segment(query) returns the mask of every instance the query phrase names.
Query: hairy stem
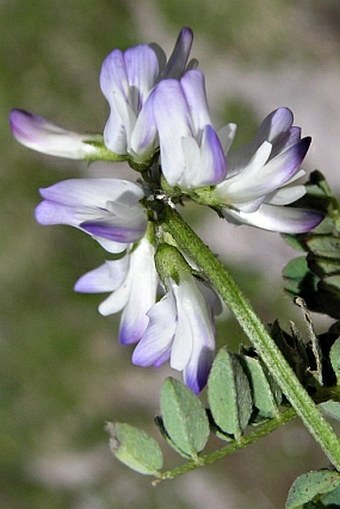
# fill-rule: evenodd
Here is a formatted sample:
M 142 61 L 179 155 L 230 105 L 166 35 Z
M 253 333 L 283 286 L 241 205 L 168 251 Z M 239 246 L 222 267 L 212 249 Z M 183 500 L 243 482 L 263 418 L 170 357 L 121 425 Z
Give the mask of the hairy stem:
M 169 206 L 165 205 L 162 214 L 163 227 L 171 234 L 178 245 L 200 268 L 232 312 L 242 328 L 295 410 L 297 415 L 302 419 L 304 423 L 321 447 L 328 458 L 338 471 L 340 471 L 340 442 L 329 423 L 324 418 L 319 410 L 299 381 L 273 340 L 236 284 L 220 261 L 192 230 L 178 213 Z

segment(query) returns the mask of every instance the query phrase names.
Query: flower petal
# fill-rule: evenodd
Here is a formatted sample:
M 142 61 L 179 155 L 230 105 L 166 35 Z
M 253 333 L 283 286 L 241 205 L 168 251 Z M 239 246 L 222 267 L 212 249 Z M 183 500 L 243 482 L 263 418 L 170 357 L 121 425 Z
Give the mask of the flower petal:
M 180 81 L 182 89 L 185 95 L 195 133 L 196 134 L 208 124 L 211 124 L 205 88 L 205 82 L 203 73 L 198 70 L 190 70 L 184 74 Z
M 217 133 L 221 143 L 223 151 L 225 155 L 227 154 L 232 143 L 235 137 L 237 129 L 237 125 L 233 123 L 229 123 L 220 128 Z
M 246 224 L 258 227 L 267 230 L 285 233 L 304 233 L 316 227 L 322 220 L 324 216 L 319 212 L 291 207 L 285 207 L 268 204 L 262 204 L 255 212 L 249 213 L 232 209 L 223 209 L 223 214 L 225 218 L 237 224 Z
M 289 186 L 281 188 L 275 192 L 270 195 L 266 197 L 266 202 L 275 205 L 282 205 L 280 206 L 287 205 L 293 203 L 305 195 L 306 189 L 304 185 L 297 185 L 295 186 Z
M 177 39 L 172 53 L 170 57 L 162 75 L 162 78 L 171 78 L 180 79 L 184 72 L 188 60 L 192 45 L 193 39 L 193 33 L 189 27 L 183 27 L 180 32 Z
M 149 319 L 149 324 L 143 336 L 133 352 L 132 361 L 135 365 L 144 366 L 149 366 L 153 365 L 158 367 L 169 358 L 172 344 L 173 337 L 175 333 L 177 320 L 177 313 L 176 306 L 173 294 L 169 292 L 157 303 L 152 307 L 148 313 Z
M 110 105 L 110 114 L 104 129 L 104 140 L 107 147 L 116 153 L 123 154 L 130 153 L 130 146 L 132 141 L 135 147 L 139 145 L 138 141 L 141 136 L 139 128 L 137 139 L 131 140 L 137 120 L 149 93 L 153 86 L 160 72 L 161 59 L 158 52 L 150 45 L 139 45 L 122 52 L 116 49 L 108 55 L 103 63 L 100 76 L 100 83 L 102 91 Z M 146 148 L 151 150 L 149 141 Z M 149 132 L 148 139 L 153 138 Z
M 79 278 L 74 287 L 74 290 L 81 293 L 92 293 L 111 292 L 117 289 L 123 282 L 127 274 L 129 266 L 129 261 L 128 256 L 123 256 L 122 258 L 112 261 L 107 261 L 103 264 L 95 269 L 85 274 Z
M 76 212 L 74 208 L 70 206 L 65 205 L 61 205 L 55 202 L 47 200 L 43 200 L 35 209 L 35 218 L 38 223 L 42 225 L 49 225 L 64 224 L 77 227 L 78 225 L 78 221 L 76 217 Z
M 156 299 L 156 294 L 158 283 L 158 275 L 155 267 L 154 258 L 155 250 L 153 245 L 144 237 L 130 256 L 130 266 L 129 277 L 131 277 L 130 291 L 129 298 L 123 313 L 121 320 L 119 335 L 119 339 L 122 344 L 130 344 L 139 341 L 147 327 L 149 320 L 147 313 L 154 304 Z
M 201 148 L 201 172 L 200 185 L 214 185 L 219 183 L 225 178 L 227 171 L 227 166 L 222 146 L 216 132 L 211 125 L 207 125 L 203 130 L 203 134 Z
M 186 168 L 185 161 L 182 149 L 182 138 L 188 137 L 192 136 L 191 123 L 189 111 L 180 83 L 177 80 L 169 79 L 160 82 L 155 90 L 153 102 L 154 106 L 154 116 L 159 135 L 160 143 L 162 172 L 170 185 L 174 185 L 179 182 Z
M 92 235 L 92 236 L 104 238 L 113 241 L 126 244 L 134 242 L 140 238 L 141 238 L 145 231 L 146 225 L 146 219 L 140 226 L 134 227 L 117 225 L 114 217 L 112 218 L 105 218 L 94 221 L 87 221 L 79 224 L 81 228 Z
M 98 134 L 92 134 L 78 133 L 64 129 L 40 116 L 35 115 L 23 110 L 15 109 L 10 112 L 10 125 L 13 135 L 21 144 L 39 152 L 55 156 L 73 159 L 85 159 L 95 157 L 98 153 L 98 149 L 90 143 L 102 142 L 102 136 Z
M 264 119 L 259 128 L 256 136 L 256 140 L 259 147 L 264 141 L 268 141 L 274 145 L 279 144 L 282 142 L 292 125 L 294 118 L 292 111 L 289 108 L 283 107 L 277 109 L 272 112 Z
M 266 163 L 266 156 L 269 156 L 269 150 L 270 144 L 264 142 L 255 155 L 248 167 L 233 177 L 222 182 L 216 189 L 216 196 L 226 201 L 223 202 L 230 204 L 248 202 L 259 198 L 273 192 L 280 187 L 292 179 L 297 171 L 309 147 L 311 138 L 305 138 L 295 144 L 289 147 L 277 156 Z
M 205 387 L 210 371 L 214 356 L 214 350 L 205 346 L 199 348 L 194 348 L 192 355 L 189 362 L 183 371 L 183 378 L 184 382 L 194 393 L 198 394 Z
M 123 179 L 105 178 L 85 178 L 83 179 L 70 179 L 59 182 L 47 188 L 40 189 L 40 193 L 43 198 L 62 204 L 75 207 L 79 206 L 105 208 L 108 202 L 113 202 L 119 198 L 133 207 L 144 195 L 142 189 L 134 183 Z
M 158 140 L 158 136 L 154 117 L 153 100 L 153 93 L 151 92 L 148 98 L 143 106 L 137 119 L 129 141 L 129 151 L 137 158 L 141 158 L 143 159 L 149 155 L 155 150 Z

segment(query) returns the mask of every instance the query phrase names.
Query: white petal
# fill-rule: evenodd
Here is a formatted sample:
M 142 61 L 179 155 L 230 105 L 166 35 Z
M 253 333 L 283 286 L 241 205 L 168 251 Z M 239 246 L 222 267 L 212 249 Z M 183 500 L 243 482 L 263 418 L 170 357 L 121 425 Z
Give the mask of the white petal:
M 271 195 L 266 197 L 266 202 L 275 205 L 287 205 L 296 201 L 306 194 L 306 189 L 304 185 L 298 185 L 294 186 L 283 187 L 276 192 Z
M 207 302 L 197 286 L 193 276 L 182 279 L 179 285 L 174 285 L 174 291 L 176 298 L 178 317 L 178 324 L 173 346 L 171 358 L 171 365 L 174 369 L 183 370 L 190 360 L 194 350 L 197 348 L 205 348 L 214 349 L 214 326 L 212 320 L 211 311 Z
M 159 135 L 161 155 L 161 161 L 163 174 L 170 185 L 174 185 L 179 182 L 186 168 L 182 148 L 182 138 L 188 137 L 192 136 L 191 121 L 187 103 L 182 90 L 180 84 L 177 80 L 168 79 L 160 82 L 155 90 L 154 99 L 154 116 Z
M 79 292 L 86 293 L 93 293 L 110 292 L 116 290 L 122 283 L 126 277 L 129 266 L 129 256 L 125 256 L 120 259 L 112 261 L 107 261 L 102 265 L 80 277 L 76 283 L 74 289 Z
M 205 88 L 204 76 L 202 72 L 198 70 L 190 70 L 184 74 L 180 81 L 187 102 L 191 117 L 195 135 L 199 134 L 200 130 L 204 128 L 207 125 L 211 124 Z
M 145 237 L 140 242 L 136 249 L 130 254 L 130 270 L 129 277 L 131 277 L 130 295 L 122 318 L 120 330 L 120 339 L 121 343 L 126 344 L 134 342 L 140 339 L 145 330 L 148 323 L 147 311 L 154 305 L 156 298 L 156 294 L 158 283 L 158 275 L 155 266 L 154 259 L 155 249 Z
M 98 242 L 106 251 L 113 254 L 117 254 L 122 252 L 126 250 L 129 246 L 131 244 L 122 243 L 107 239 L 93 235 L 92 234 L 92 238 Z
M 94 157 L 98 154 L 98 149 L 90 142 L 102 142 L 102 136 L 98 134 L 94 134 L 78 133 L 64 129 L 42 117 L 27 112 L 22 110 L 12 110 L 10 117 L 10 123 L 13 135 L 19 142 L 28 147 L 39 152 L 55 156 L 73 159 L 84 159 Z
M 98 310 L 103 316 L 107 316 L 118 312 L 122 310 L 126 305 L 128 301 L 130 295 L 131 285 L 132 283 L 130 273 L 126 277 L 120 287 L 99 305 Z
M 108 178 L 86 178 L 84 179 L 71 179 L 60 182 L 48 188 L 40 189 L 40 193 L 43 198 L 63 204 L 75 207 L 81 205 L 88 207 L 97 207 L 105 208 L 108 201 L 114 201 L 122 197 L 130 202 L 131 205 L 135 204 L 142 198 L 144 194 L 141 188 L 132 182 L 120 179 Z
M 254 189 L 257 184 L 259 176 L 261 175 L 261 170 L 270 156 L 272 146 L 269 142 L 264 142 L 254 155 L 245 169 L 229 179 L 228 178 L 216 186 L 215 192 L 217 197 L 227 203 L 235 203 L 246 202 L 254 198 Z M 249 197 L 249 192 L 252 195 Z
M 236 134 L 237 129 L 237 125 L 233 123 L 230 123 L 225 125 L 217 131 L 218 136 L 221 142 L 222 147 L 225 155 L 226 154 L 227 154 L 234 139 Z
M 223 212 L 224 217 L 238 224 L 248 224 L 266 230 L 284 233 L 304 233 L 314 228 L 321 222 L 323 215 L 317 212 L 291 207 L 284 207 L 267 204 L 262 204 L 256 212 L 248 213 L 231 209 L 224 209 Z
M 132 358 L 132 362 L 137 365 L 143 366 L 160 365 L 158 361 L 164 361 L 166 357 L 170 355 L 170 351 L 172 344 L 173 337 L 175 333 L 177 321 L 177 311 L 174 297 L 172 293 L 168 292 L 161 300 L 152 307 L 148 313 L 149 319 L 149 324 L 143 336 L 134 351 Z

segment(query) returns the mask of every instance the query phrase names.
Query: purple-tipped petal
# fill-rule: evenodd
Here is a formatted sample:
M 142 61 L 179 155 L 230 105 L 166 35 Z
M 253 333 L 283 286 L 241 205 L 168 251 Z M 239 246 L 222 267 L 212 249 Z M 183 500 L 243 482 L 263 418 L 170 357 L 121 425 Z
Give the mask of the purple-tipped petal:
M 146 224 L 143 224 L 142 227 L 138 228 L 119 226 L 114 224 L 114 218 L 112 221 L 104 219 L 103 220 L 93 221 L 94 222 L 89 221 L 80 223 L 80 227 L 92 235 L 98 237 L 100 237 L 117 242 L 125 243 L 129 243 L 134 242 L 138 239 L 144 234 L 145 230 Z
M 59 182 L 47 188 L 43 188 L 39 190 L 42 197 L 48 200 L 75 207 L 78 206 L 83 206 L 99 208 L 106 208 L 107 202 L 113 202 L 118 199 L 123 200 L 128 204 L 132 206 L 136 204 L 144 195 L 143 191 L 139 186 L 132 182 L 120 179 L 106 178 L 87 178 L 83 179 L 71 179 Z
M 308 137 L 289 147 L 274 158 L 265 163 L 261 163 L 260 159 L 256 164 L 250 165 L 244 170 L 229 180 L 228 179 L 221 183 L 216 189 L 216 195 L 227 203 L 234 204 L 246 203 L 271 193 L 289 182 L 299 169 L 301 163 L 305 156 L 312 139 Z M 264 152 L 268 142 L 265 142 L 256 153 L 260 155 L 260 150 Z
M 182 90 L 179 82 L 171 79 L 160 82 L 156 88 L 153 101 L 154 107 L 154 116 L 159 135 L 161 156 L 161 162 L 163 174 L 170 185 L 176 185 L 182 177 L 185 170 L 185 162 L 182 150 L 182 139 L 192 135 L 190 126 L 191 122 L 188 107 Z
M 283 233 L 291 233 L 293 234 L 304 233 L 311 230 L 319 225 L 325 215 L 319 212 L 291 207 L 285 207 L 267 204 L 263 204 L 254 212 L 248 213 L 231 209 L 224 209 L 223 212 L 224 217 L 237 224 L 248 224 L 263 229 Z
M 259 145 L 263 143 L 264 141 L 268 141 L 274 145 L 280 144 L 283 139 L 289 131 L 292 125 L 294 118 L 293 114 L 291 110 L 285 107 L 282 107 L 275 110 L 268 115 L 261 124 L 258 131 L 256 139 Z
M 40 116 L 32 114 L 23 110 L 15 109 L 11 111 L 9 119 L 12 132 L 14 136 L 21 144 L 39 152 L 55 156 L 73 159 L 84 159 L 94 157 L 98 154 L 98 149 L 90 142 L 98 142 L 102 141 L 102 136 L 98 134 L 84 134 L 66 130 Z
M 274 174 L 277 179 L 278 183 L 276 187 L 283 185 L 291 179 L 299 169 L 300 166 L 308 150 L 311 143 L 311 137 L 305 137 L 295 144 L 290 146 L 278 155 L 270 160 L 266 167 L 266 175 L 274 180 Z
M 158 367 L 164 362 L 169 359 L 170 355 L 173 337 L 176 329 L 176 305 L 172 294 L 168 293 L 157 303 L 152 307 L 148 313 L 149 319 L 149 323 L 148 328 L 133 352 L 132 361 L 135 365 L 144 366 L 152 366 Z
M 74 290 L 80 293 L 92 293 L 111 292 L 117 289 L 123 282 L 126 276 L 128 269 L 128 257 L 124 255 L 121 259 L 112 261 L 107 261 L 103 264 L 95 269 L 85 274 L 79 278 L 74 287 Z
M 156 124 L 154 118 L 153 95 L 155 95 L 151 92 L 142 109 L 137 119 L 132 133 L 130 139 L 130 151 L 138 157 L 145 157 L 151 154 L 155 149 L 158 141 Z
M 205 386 L 207 382 L 213 360 L 214 356 L 214 351 L 208 348 L 202 348 L 199 352 L 198 357 L 194 356 L 192 358 L 186 367 L 183 372 L 183 378 L 184 382 L 195 394 L 199 394 Z
M 73 226 L 78 226 L 78 222 L 76 216 L 74 208 L 66 205 L 61 205 L 58 203 L 48 200 L 44 200 L 36 207 L 35 212 L 35 217 L 37 222 L 42 225 L 48 225 L 65 224 Z
M 46 199 L 36 208 L 36 220 L 42 224 L 67 224 L 79 228 L 88 233 L 108 251 L 112 253 L 118 253 L 124 251 L 129 243 L 134 242 L 142 237 L 147 227 L 147 218 L 143 208 L 138 202 L 144 194 L 141 188 L 132 182 L 115 179 L 72 179 L 67 181 L 60 182 L 48 188 L 41 189 L 40 194 Z
M 205 126 L 211 123 L 205 89 L 205 81 L 203 73 L 198 70 L 191 70 L 186 72 L 180 81 L 182 89 L 184 93 L 195 131 L 197 132 Z
M 193 277 L 184 276 L 178 286 L 174 284 L 174 291 L 177 303 L 178 319 L 178 323 L 171 356 L 171 365 L 174 369 L 183 370 L 188 363 L 194 358 L 198 359 L 200 355 L 199 351 L 207 349 L 214 350 L 215 346 L 215 331 L 210 307 L 207 301 L 199 289 Z
M 136 152 L 140 158 L 153 149 L 154 140 L 151 136 L 155 136 L 154 131 L 146 129 L 148 141 L 144 140 L 144 145 L 138 141 L 141 137 L 140 128 L 138 135 L 134 134 L 136 123 L 149 94 L 159 75 L 161 63 L 159 53 L 149 45 L 139 45 L 122 52 L 116 49 L 108 55 L 103 63 L 100 76 L 100 83 L 102 91 L 110 105 L 110 114 L 104 129 L 104 140 L 107 147 L 114 152 L 121 154 L 132 153 L 131 144 L 134 145 L 135 150 L 141 148 L 143 153 Z
M 148 317 L 144 314 L 132 314 L 126 306 L 123 311 L 121 319 L 121 323 L 118 335 L 118 339 L 121 345 L 127 345 L 134 344 L 139 341 L 146 329 L 148 324 Z
M 201 181 L 201 185 L 215 185 L 222 181 L 226 177 L 227 171 L 227 166 L 222 146 L 214 128 L 210 125 L 208 125 L 204 128 L 201 149 L 201 166 L 202 170 Z
M 273 148 L 271 156 L 273 158 L 281 152 L 288 148 L 290 146 L 295 144 L 299 142 L 301 138 L 301 128 L 296 126 L 292 126 L 281 138 L 280 140 L 276 140 L 275 145 L 274 143 Z
M 189 27 L 183 27 L 180 32 L 177 39 L 175 44 L 174 49 L 165 68 L 163 77 L 170 78 L 180 79 L 185 70 L 191 49 L 193 40 L 193 33 Z
M 153 48 L 148 45 L 139 45 L 133 48 L 130 48 L 124 52 L 124 59 L 130 87 L 130 95 L 131 105 L 134 111 L 137 112 L 141 109 L 160 72 L 160 66 L 157 54 L 156 53 Z

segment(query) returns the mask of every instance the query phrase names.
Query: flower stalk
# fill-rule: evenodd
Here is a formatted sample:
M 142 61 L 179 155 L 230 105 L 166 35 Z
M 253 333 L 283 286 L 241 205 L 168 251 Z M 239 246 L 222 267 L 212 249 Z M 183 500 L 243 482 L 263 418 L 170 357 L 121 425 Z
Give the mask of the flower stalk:
M 220 261 L 193 231 L 176 211 L 165 204 L 162 214 L 163 227 L 172 235 L 179 247 L 189 256 L 192 261 L 198 265 L 223 300 L 233 313 L 240 325 L 284 393 L 297 414 L 321 447 L 328 458 L 338 471 L 340 471 L 340 442 L 329 423 L 324 418 L 314 402 L 300 383 L 295 374 L 245 297 Z

